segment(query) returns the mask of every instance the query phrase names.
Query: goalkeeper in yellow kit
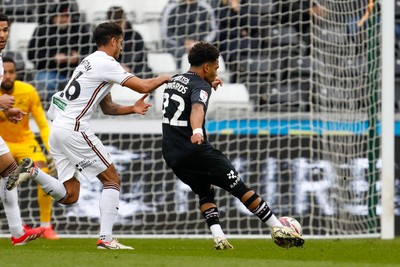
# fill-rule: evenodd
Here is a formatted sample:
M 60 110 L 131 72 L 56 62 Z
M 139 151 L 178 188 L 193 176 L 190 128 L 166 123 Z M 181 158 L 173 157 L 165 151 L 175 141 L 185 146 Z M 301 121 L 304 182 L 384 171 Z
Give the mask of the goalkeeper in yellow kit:
M 24 158 L 29 157 L 33 159 L 37 167 L 50 174 L 54 177 L 56 174 L 55 166 L 50 155 L 45 152 L 39 144 L 29 126 L 29 115 L 24 117 L 18 124 L 14 124 L 7 120 L 4 114 L 0 113 L 0 134 L 8 146 L 13 157 L 19 162 Z M 15 106 L 33 117 L 39 128 L 41 139 L 46 150 L 49 151 L 48 143 L 49 131 L 49 127 L 38 93 L 32 85 L 16 80 L 17 75 L 15 63 L 13 59 L 4 57 L 3 59 L 4 75 L 0 90 L 0 95 L 7 94 L 15 97 Z M 42 236 L 47 239 L 57 239 L 59 238 L 52 228 L 51 222 L 51 214 L 53 199 L 43 191 L 38 184 L 38 201 L 40 212 L 40 225 L 46 228 Z

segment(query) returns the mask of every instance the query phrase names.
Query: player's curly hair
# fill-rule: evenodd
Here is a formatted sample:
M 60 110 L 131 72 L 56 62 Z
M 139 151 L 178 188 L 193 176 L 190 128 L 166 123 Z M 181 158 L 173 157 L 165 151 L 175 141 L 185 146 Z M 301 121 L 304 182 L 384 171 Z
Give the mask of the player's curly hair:
M 219 58 L 220 52 L 215 46 L 209 43 L 205 42 L 199 42 L 194 45 L 191 49 L 188 56 L 188 60 L 191 66 L 199 66 L 205 63 L 209 62 L 213 62 L 217 60 Z
M 108 42 L 113 38 L 118 38 L 123 35 L 123 32 L 121 27 L 117 24 L 113 22 L 104 22 L 96 26 L 93 33 L 93 38 L 97 46 L 102 46 L 107 45 Z

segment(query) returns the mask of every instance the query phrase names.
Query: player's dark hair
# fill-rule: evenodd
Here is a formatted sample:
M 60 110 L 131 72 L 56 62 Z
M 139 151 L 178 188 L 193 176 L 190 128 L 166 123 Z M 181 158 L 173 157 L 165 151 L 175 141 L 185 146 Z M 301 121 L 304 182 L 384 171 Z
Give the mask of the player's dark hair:
M 95 42 L 98 47 L 107 45 L 108 42 L 113 38 L 118 38 L 122 36 L 123 34 L 122 28 L 117 24 L 113 22 L 105 22 L 96 26 L 96 27 L 93 33 L 93 37 Z
M 200 66 L 205 63 L 210 62 L 214 62 L 219 58 L 220 52 L 215 46 L 209 43 L 205 42 L 199 42 L 194 45 L 191 49 L 188 56 L 188 60 L 191 66 Z
M 0 13 L 0 21 L 5 21 L 9 24 L 7 25 L 10 25 L 10 21 L 7 15 L 3 13 Z
M 9 62 L 7 63 L 14 63 L 12 64 L 16 65 L 15 61 L 10 57 L 3 57 L 2 59 L 3 63 Z

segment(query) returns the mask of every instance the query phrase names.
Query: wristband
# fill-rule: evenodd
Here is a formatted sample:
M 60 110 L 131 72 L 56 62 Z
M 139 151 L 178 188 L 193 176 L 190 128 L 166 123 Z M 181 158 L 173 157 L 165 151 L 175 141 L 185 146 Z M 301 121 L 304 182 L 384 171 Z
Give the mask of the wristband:
M 203 137 L 203 129 L 201 128 L 197 128 L 193 130 L 193 135 L 196 134 L 201 134 Z

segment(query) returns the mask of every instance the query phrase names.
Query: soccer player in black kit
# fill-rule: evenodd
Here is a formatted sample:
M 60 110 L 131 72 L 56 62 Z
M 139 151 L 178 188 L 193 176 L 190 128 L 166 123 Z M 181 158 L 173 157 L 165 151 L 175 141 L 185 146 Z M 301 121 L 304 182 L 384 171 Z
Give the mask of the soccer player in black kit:
M 214 240 L 215 249 L 234 249 L 228 241 L 220 226 L 218 208 L 215 202 L 215 194 L 213 186 L 221 187 L 240 200 L 251 212 L 257 216 L 272 229 L 272 237 L 277 244 L 285 247 L 302 246 L 305 240 L 294 231 L 289 228 L 283 226 L 273 213 L 265 201 L 253 190 L 247 187 L 240 177 L 228 158 L 208 142 L 204 126 L 206 113 L 212 90 L 223 84 L 217 76 L 217 70 L 219 66 L 219 50 L 211 44 L 204 42 L 199 42 L 193 46 L 189 53 L 188 58 L 191 67 L 186 73 L 173 76 L 167 85 L 164 92 L 163 115 L 163 145 L 162 150 L 165 161 L 179 179 L 190 187 L 193 192 L 199 196 L 200 209 L 205 220 L 212 233 Z

